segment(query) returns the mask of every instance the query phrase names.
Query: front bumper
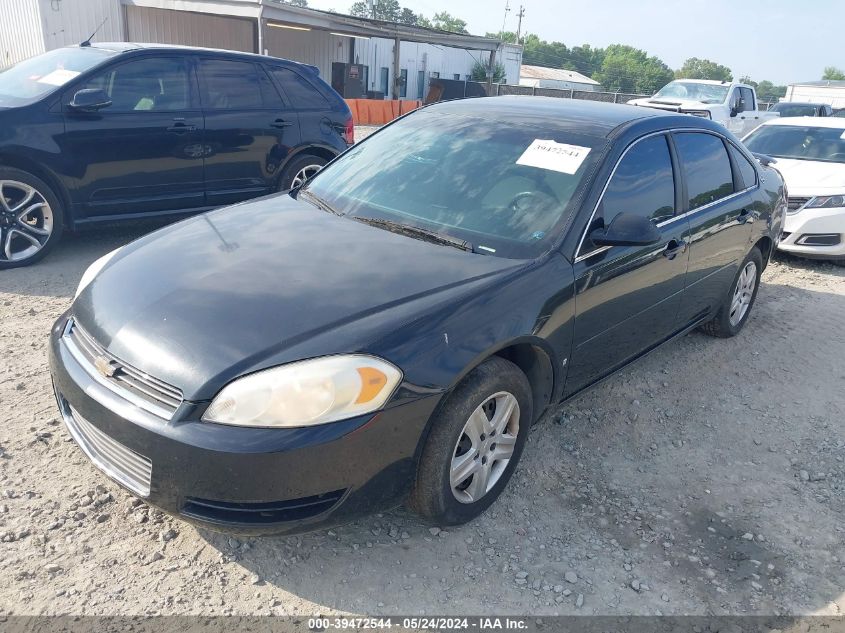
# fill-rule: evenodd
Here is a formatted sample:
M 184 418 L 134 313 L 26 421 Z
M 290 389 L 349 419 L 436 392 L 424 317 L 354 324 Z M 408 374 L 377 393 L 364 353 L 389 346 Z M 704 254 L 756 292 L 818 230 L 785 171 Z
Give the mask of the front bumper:
M 845 208 L 802 209 L 794 213 L 787 214 L 780 243 L 778 249 L 803 257 L 823 259 L 845 259 Z
M 71 353 L 63 336 L 67 315 L 58 320 L 51 331 L 49 361 L 57 400 L 70 433 L 95 465 L 128 490 L 167 512 L 211 529 L 248 534 L 281 534 L 301 532 L 339 524 L 370 513 L 398 506 L 406 497 L 413 480 L 419 443 L 439 396 L 428 395 L 371 415 L 309 428 L 289 429 L 242 428 L 201 422 L 200 417 L 207 403 L 184 402 L 171 421 L 153 415 L 104 387 Z

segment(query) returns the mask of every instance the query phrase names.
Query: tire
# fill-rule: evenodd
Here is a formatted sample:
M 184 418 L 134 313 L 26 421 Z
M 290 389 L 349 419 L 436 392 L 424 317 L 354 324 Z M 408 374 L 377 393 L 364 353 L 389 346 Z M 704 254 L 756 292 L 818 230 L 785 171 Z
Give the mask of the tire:
M 505 488 L 521 456 L 533 418 L 531 388 L 525 375 L 512 362 L 493 356 L 471 372 L 453 391 L 435 414 L 430 432 L 422 453 L 414 486 L 408 501 L 408 507 L 425 519 L 438 525 L 457 525 L 471 520 L 486 510 Z M 471 475 L 458 473 L 454 489 L 451 474 L 453 466 L 463 466 L 465 474 L 475 469 Z M 479 479 L 482 467 L 487 475 L 487 484 Z M 496 438 L 507 438 L 507 443 L 496 443 Z M 511 446 L 512 452 L 507 460 L 503 459 Z M 487 433 L 478 435 L 478 429 L 486 429 Z M 497 421 L 501 421 L 497 430 L 492 427 Z
M 306 180 L 302 180 L 302 172 L 306 172 L 306 177 L 312 175 L 329 161 L 324 158 L 311 154 L 303 154 L 293 159 L 285 168 L 279 180 L 278 190 L 281 192 L 289 190 L 302 184 Z M 317 169 L 312 173 L 308 173 L 316 167 Z
M 60 239 L 63 231 L 64 219 L 63 209 L 59 199 L 52 189 L 41 179 L 27 172 L 14 168 L 0 167 L 0 270 L 26 266 L 34 263 L 44 258 Z
M 709 335 L 722 338 L 733 337 L 741 331 L 749 317 L 758 293 L 763 264 L 760 250 L 755 246 L 744 259 L 714 319 L 702 326 L 700 330 Z M 736 309 L 742 313 L 737 313 L 733 310 L 738 294 L 745 297 L 740 301 L 746 304 L 743 312 L 741 305 Z M 749 277 L 746 273 L 753 264 L 753 276 Z M 753 278 L 753 289 L 747 286 Z

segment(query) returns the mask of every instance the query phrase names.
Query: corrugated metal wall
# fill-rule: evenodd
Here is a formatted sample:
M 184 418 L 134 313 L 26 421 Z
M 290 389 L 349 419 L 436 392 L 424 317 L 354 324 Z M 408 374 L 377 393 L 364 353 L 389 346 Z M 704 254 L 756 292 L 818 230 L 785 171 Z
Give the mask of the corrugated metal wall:
M 74 45 L 86 40 L 99 25 L 103 23 L 93 40 L 98 42 L 124 41 L 122 10 L 119 0 L 37 0 L 40 7 L 45 51 L 68 45 Z M 35 4 L 36 0 L 30 0 Z
M 0 0 L 0 69 L 45 51 L 38 3 L 33 0 Z
M 265 24 L 264 37 L 264 45 L 269 55 L 310 64 L 319 67 L 321 78 L 330 83 L 332 62 L 349 62 L 349 54 L 350 38 L 341 36 L 332 35 L 325 31 L 304 31 L 275 27 L 270 24 Z
M 256 21 L 238 18 L 125 5 L 128 40 L 134 42 L 151 42 L 215 48 L 246 52 L 255 52 L 256 48 L 255 39 Z

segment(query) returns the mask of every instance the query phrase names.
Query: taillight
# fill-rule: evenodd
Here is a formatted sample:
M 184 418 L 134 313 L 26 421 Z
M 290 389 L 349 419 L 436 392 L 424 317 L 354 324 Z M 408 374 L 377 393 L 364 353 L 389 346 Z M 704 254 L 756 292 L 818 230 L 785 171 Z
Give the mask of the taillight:
M 346 122 L 345 129 L 343 135 L 345 142 L 349 145 L 353 145 L 355 141 L 354 140 L 354 119 L 350 116 Z

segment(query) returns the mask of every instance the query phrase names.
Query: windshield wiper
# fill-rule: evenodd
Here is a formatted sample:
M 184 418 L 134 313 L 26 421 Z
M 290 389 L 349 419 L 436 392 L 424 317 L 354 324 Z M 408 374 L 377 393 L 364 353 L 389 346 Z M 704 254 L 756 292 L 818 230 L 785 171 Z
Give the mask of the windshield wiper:
M 326 201 L 314 194 L 307 189 L 300 189 L 297 193 L 297 197 L 302 196 L 321 210 L 327 212 L 337 215 L 343 215 L 329 205 Z
M 452 247 L 471 252 L 473 252 L 473 246 L 470 242 L 426 229 L 389 220 L 377 218 L 349 216 L 353 219 L 360 222 L 396 233 L 423 240 Z

